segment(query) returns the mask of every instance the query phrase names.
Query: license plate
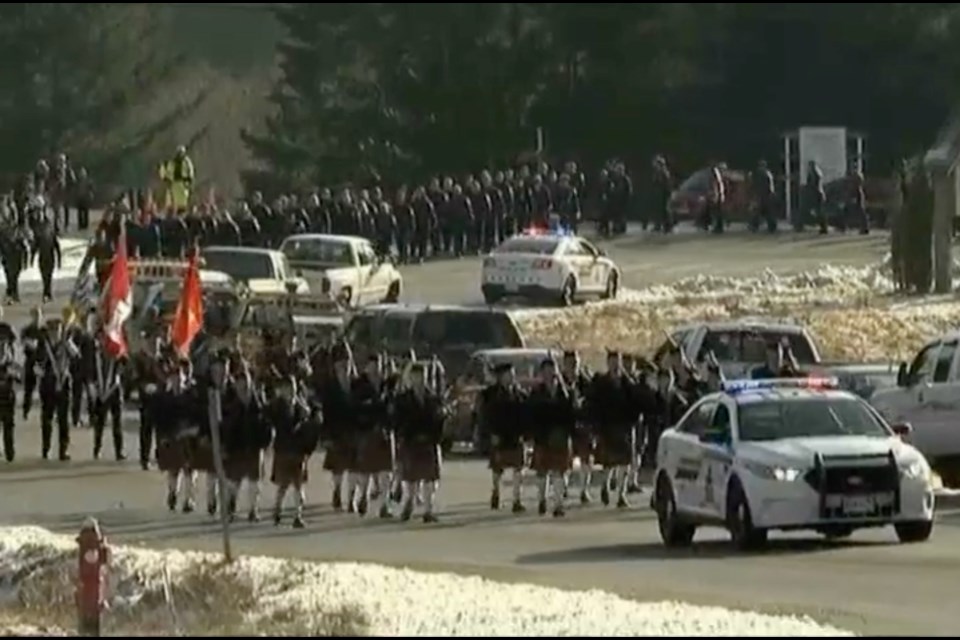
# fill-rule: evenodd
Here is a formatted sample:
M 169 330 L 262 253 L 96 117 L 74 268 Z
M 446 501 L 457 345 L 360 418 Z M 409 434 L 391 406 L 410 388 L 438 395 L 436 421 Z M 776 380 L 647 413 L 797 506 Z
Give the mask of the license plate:
M 863 496 L 857 496 L 853 497 L 847 497 L 843 499 L 842 507 L 845 514 L 850 515 L 866 515 L 874 512 L 876 507 L 876 503 L 873 497 Z
M 515 282 L 507 282 L 504 286 L 505 290 L 509 292 L 515 292 L 519 291 L 519 284 Z

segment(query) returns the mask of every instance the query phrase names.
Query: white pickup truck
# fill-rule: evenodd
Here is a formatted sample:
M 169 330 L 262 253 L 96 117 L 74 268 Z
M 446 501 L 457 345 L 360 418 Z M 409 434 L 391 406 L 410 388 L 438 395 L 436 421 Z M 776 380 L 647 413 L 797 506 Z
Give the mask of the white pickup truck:
M 311 292 L 333 296 L 348 308 L 380 303 L 397 303 L 401 297 L 403 283 L 401 274 L 388 258 L 378 256 L 369 240 L 360 237 L 318 234 L 303 234 L 289 237 L 281 244 L 280 251 L 284 254 L 297 275 L 307 279 Z
M 703 323 L 680 327 L 671 332 L 671 339 L 681 347 L 689 362 L 698 366 L 711 351 L 719 362 L 724 376 L 728 379 L 749 378 L 752 370 L 766 362 L 766 343 L 777 342 L 789 344 L 792 355 L 801 369 L 812 374 L 838 378 L 840 388 L 855 393 L 865 399 L 870 399 L 877 391 L 895 386 L 896 368 L 891 364 L 847 363 L 823 361 L 815 339 L 807 329 L 800 325 L 761 319 L 740 319 L 729 321 Z
M 907 423 L 912 425 L 911 443 L 923 453 L 948 487 L 960 487 L 960 348 L 960 332 L 953 332 L 931 341 L 921 348 L 910 364 L 900 363 L 896 388 L 879 391 L 869 401 L 890 423 Z
M 292 291 L 297 294 L 306 294 L 311 292 L 305 278 L 295 276 L 283 252 L 268 249 L 247 247 L 211 246 L 202 250 L 204 268 L 225 273 L 236 282 L 244 284 L 253 293 L 284 293 Z

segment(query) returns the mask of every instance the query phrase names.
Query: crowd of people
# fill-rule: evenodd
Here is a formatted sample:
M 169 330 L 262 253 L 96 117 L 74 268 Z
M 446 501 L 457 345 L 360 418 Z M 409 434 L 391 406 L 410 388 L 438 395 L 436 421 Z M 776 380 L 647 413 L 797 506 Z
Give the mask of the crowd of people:
M 268 203 L 260 191 L 228 208 L 211 201 L 183 207 L 159 207 L 149 194 L 134 195 L 107 209 L 96 239 L 103 255 L 111 253 L 118 234 L 120 217 L 125 221 L 129 256 L 179 258 L 193 245 L 278 247 L 285 238 L 298 233 L 353 235 L 369 238 L 383 255 L 394 254 L 401 263 L 412 263 L 440 257 L 457 257 L 489 251 L 519 230 L 547 223 L 551 214 L 558 214 L 566 227 L 576 230 L 583 217 L 583 201 L 588 181 L 575 163 L 569 162 L 559 172 L 544 162 L 501 171 L 486 170 L 463 178 L 437 177 L 422 185 L 400 185 L 391 192 L 378 185 L 368 189 L 318 187 L 305 195 L 285 194 Z M 634 187 L 623 163 L 615 162 L 601 173 L 596 193 L 591 196 L 598 204 L 602 233 L 624 234 Z

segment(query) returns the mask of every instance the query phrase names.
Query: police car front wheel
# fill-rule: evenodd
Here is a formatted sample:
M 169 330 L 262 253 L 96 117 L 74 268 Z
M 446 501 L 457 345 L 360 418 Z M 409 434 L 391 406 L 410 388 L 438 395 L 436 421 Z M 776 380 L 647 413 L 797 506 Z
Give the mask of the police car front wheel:
M 933 520 L 925 521 L 897 523 L 895 526 L 896 533 L 900 542 L 905 544 L 925 542 L 931 537 L 933 526 Z
M 677 512 L 676 505 L 669 480 L 662 479 L 657 483 L 655 503 L 655 507 L 658 519 L 658 526 L 662 540 L 665 546 L 672 548 L 687 547 L 691 545 L 696 531 L 696 527 L 683 521 Z
M 763 547 L 767 541 L 767 530 L 756 528 L 753 523 L 751 511 L 745 494 L 739 482 L 735 481 L 731 484 L 728 494 L 727 507 L 727 527 L 730 533 L 732 542 L 740 550 L 751 550 Z

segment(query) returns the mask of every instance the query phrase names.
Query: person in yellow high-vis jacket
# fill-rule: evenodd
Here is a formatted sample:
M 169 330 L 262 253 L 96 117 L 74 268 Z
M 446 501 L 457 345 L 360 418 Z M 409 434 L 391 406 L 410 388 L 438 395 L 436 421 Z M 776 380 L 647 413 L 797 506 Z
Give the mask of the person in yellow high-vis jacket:
M 160 165 L 159 176 L 166 188 L 166 206 L 176 211 L 186 211 L 188 207 L 195 177 L 195 172 L 192 160 L 188 157 L 185 146 L 179 146 L 174 158 Z

